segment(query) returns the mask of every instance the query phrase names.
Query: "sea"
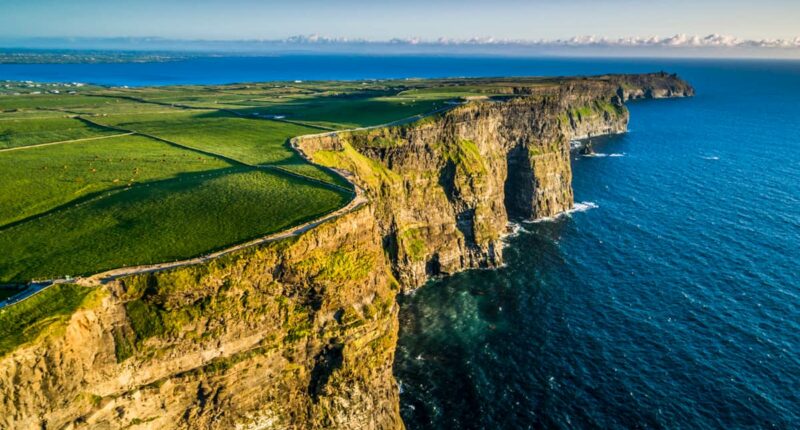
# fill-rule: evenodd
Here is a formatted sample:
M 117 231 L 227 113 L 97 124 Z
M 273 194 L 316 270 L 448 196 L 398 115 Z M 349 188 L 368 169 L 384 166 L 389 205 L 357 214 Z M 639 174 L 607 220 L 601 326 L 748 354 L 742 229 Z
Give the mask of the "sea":
M 594 140 L 595 156 L 572 155 L 576 209 L 551 220 L 513 220 L 505 251 L 504 268 L 472 271 L 433 281 L 400 299 L 400 337 L 394 370 L 401 393 L 401 415 L 410 429 L 800 429 L 800 61 L 621 59 L 293 55 L 270 57 L 196 58 L 175 62 L 134 64 L 80 64 L 0 65 L 0 80 L 68 81 L 117 85 L 212 84 L 250 81 L 485 76 L 547 76 L 664 71 L 677 73 L 696 87 L 696 98 L 630 102 L 631 122 L 628 134 Z

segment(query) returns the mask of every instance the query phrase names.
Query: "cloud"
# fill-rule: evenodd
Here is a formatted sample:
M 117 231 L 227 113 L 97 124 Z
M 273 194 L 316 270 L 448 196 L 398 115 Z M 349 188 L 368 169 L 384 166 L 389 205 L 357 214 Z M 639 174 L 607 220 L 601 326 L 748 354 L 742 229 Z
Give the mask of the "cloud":
M 322 43 L 326 44 L 349 43 L 377 44 L 384 43 L 399 45 L 458 46 L 480 46 L 489 45 L 529 47 L 654 47 L 677 48 L 782 48 L 787 49 L 800 48 L 800 36 L 793 39 L 742 39 L 732 36 L 716 34 L 711 34 L 703 37 L 695 35 L 678 34 L 668 37 L 659 36 L 610 38 L 590 35 L 586 36 L 578 36 L 567 39 L 537 40 L 513 39 L 499 39 L 491 37 L 476 37 L 464 39 L 450 38 L 441 38 L 433 40 L 427 40 L 415 37 L 411 38 L 395 38 L 387 41 L 326 37 L 318 35 L 295 36 L 282 40 L 286 43 L 315 44 Z

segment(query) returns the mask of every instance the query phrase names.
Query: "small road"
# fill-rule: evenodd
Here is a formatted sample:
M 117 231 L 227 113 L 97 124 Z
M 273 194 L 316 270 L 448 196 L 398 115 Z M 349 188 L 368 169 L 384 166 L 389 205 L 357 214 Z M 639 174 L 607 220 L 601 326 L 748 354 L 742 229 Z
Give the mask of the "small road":
M 32 297 L 52 286 L 61 283 L 67 283 L 72 281 L 64 279 L 65 280 L 47 281 L 40 282 L 36 281 L 31 282 L 26 288 L 15 295 L 7 298 L 0 302 L 0 311 L 1 313 L 3 308 L 19 303 Z
M 133 132 L 127 132 L 113 135 L 94 137 L 52 142 L 30 145 L 0 149 L 0 152 L 7 152 L 25 150 L 36 148 L 79 142 L 83 142 L 113 138 L 131 135 L 136 134 Z

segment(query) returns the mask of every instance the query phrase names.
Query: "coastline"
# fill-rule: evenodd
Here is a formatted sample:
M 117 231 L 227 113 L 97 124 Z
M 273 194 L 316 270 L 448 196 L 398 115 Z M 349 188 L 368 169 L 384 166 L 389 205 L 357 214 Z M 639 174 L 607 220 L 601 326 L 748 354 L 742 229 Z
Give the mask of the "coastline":
M 542 94 L 532 94 L 504 101 L 478 100 L 459 105 L 429 120 L 381 128 L 312 135 L 292 141 L 306 157 L 323 166 L 345 170 L 364 196 L 364 204 L 299 234 L 295 240 L 269 242 L 197 264 L 123 275 L 99 283 L 97 299 L 66 317 L 57 329 L 0 356 L 0 395 L 11 400 L 0 422 L 12 426 L 38 423 L 39 412 L 61 405 L 53 422 L 113 423 L 120 426 L 161 408 L 152 425 L 170 429 L 188 418 L 217 429 L 258 422 L 314 428 L 348 428 L 365 423 L 373 428 L 401 428 L 398 387 L 392 371 L 399 328 L 397 294 L 419 287 L 430 279 L 472 269 L 499 268 L 511 212 L 539 218 L 552 216 L 573 208 L 568 130 L 577 127 L 603 129 L 627 126 L 628 110 L 611 104 L 618 85 L 614 80 L 569 81 Z M 55 389 L 45 395 L 15 386 L 13 380 L 28 380 Z M 653 85 L 682 85 L 682 91 L 691 91 L 687 84 L 662 75 L 650 75 Z M 45 357 L 56 357 L 46 372 L 35 377 L 27 374 Z M 209 405 L 197 402 L 213 394 L 220 399 Z M 132 412 L 126 417 L 114 412 L 120 409 Z

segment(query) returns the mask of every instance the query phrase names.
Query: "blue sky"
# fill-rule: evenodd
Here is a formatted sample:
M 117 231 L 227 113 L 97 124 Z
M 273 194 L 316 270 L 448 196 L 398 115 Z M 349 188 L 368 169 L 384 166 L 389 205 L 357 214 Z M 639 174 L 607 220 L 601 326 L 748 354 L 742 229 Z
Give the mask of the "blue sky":
M 301 0 L 270 1 L 240 0 L 213 1 L 209 0 L 128 0 L 0 0 L 0 38 L 67 37 L 152 36 L 186 39 L 279 39 L 295 35 L 308 34 L 377 40 L 418 37 L 425 39 L 487 37 L 514 39 L 558 39 L 584 35 L 593 35 L 612 38 L 634 36 L 668 36 L 680 33 L 703 36 L 713 32 L 748 39 L 784 38 L 791 39 L 800 36 L 800 0 L 768 0 L 754 1 L 732 0 L 673 0 L 651 1 L 617 0 L 565 0 L 561 1 L 523 0 L 476 1 L 472 0 L 431 0 L 383 1 L 345 0 L 341 1 Z

